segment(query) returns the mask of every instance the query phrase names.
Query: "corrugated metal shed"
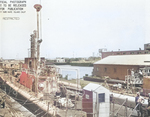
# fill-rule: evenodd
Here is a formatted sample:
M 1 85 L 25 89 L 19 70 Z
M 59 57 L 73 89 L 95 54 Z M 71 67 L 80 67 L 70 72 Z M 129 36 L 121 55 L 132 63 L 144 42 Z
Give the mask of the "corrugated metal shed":
M 109 117 L 110 111 L 110 91 L 104 87 L 100 85 L 92 83 L 90 83 L 83 88 L 84 94 L 82 101 L 82 105 L 83 111 L 87 112 L 87 117 Z
M 106 64 L 121 65 L 145 65 L 143 66 L 148 65 L 150 65 L 150 54 L 144 54 L 140 55 L 119 55 L 115 56 L 117 55 L 113 56 L 109 56 L 105 58 L 94 63 L 95 64 Z

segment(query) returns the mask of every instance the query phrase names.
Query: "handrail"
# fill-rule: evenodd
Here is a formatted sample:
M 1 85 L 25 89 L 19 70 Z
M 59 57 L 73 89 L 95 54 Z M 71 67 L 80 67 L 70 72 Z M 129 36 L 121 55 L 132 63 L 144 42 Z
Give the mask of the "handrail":
M 130 117 L 133 112 L 137 107 L 139 104 L 140 103 L 138 103 L 133 110 L 129 115 L 128 117 Z
M 126 98 L 125 100 L 122 104 L 118 110 L 115 115 L 117 115 L 120 110 L 125 103 L 126 102 Z

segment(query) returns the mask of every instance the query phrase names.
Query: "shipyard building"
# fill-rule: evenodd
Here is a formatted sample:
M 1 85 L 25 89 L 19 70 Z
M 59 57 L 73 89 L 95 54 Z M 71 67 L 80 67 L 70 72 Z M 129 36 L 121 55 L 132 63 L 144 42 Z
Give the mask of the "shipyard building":
M 139 50 L 134 50 L 122 51 L 118 50 L 120 51 L 110 51 L 110 52 L 103 49 L 99 49 L 99 51 L 101 54 L 102 59 L 108 56 L 113 55 L 113 56 L 116 55 L 132 55 L 145 54 L 150 54 L 150 43 L 146 43 L 148 44 L 144 44 L 144 50 L 140 50 L 142 49 L 140 47 Z
M 123 55 L 109 56 L 105 58 L 94 63 L 93 76 L 102 77 L 108 76 L 113 79 L 124 80 L 125 80 L 125 76 L 127 75 L 131 75 L 131 71 L 132 69 L 136 72 L 138 73 L 140 68 L 149 67 L 150 67 L 150 55 L 148 54 L 141 54 L 139 55 Z M 148 72 L 150 72 L 149 70 Z

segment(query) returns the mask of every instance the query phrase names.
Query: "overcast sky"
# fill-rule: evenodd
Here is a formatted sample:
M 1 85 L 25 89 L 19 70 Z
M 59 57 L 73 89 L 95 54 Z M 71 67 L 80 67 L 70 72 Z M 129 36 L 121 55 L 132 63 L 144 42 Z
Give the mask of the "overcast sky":
M 41 44 L 41 56 L 46 58 L 65 57 L 81 57 L 98 56 L 98 49 L 102 48 L 106 48 L 110 51 L 121 50 L 136 50 L 140 48 L 144 49 L 144 43 L 150 43 L 150 0 L 41 0 L 42 9 L 41 12 L 41 26 L 42 24 L 41 32 L 42 30 L 41 37 L 44 40 Z M 30 35 L 36 28 L 36 12 L 34 8 L 33 9 L 34 4 L 41 2 L 37 0 L 27 0 L 26 13 L 22 14 L 17 13 L 9 14 L 0 13 L 0 57 L 7 59 L 12 59 L 10 58 L 18 59 L 22 59 L 28 56 L 28 50 L 30 47 Z M 20 17 L 20 20 L 3 20 L 2 17 Z

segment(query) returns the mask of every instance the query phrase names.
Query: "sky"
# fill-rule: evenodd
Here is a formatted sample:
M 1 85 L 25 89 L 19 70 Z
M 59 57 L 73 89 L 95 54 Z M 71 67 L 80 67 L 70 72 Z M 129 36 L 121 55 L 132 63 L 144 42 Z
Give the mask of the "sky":
M 33 6 L 37 4 L 41 3 L 42 7 L 41 12 L 41 20 L 40 37 L 43 40 L 41 44 L 40 52 L 40 56 L 52 59 L 58 57 L 82 57 L 99 56 L 98 50 L 102 48 L 107 48 L 108 51 L 117 51 L 119 48 L 121 51 L 126 50 L 138 50 L 139 48 L 144 49 L 144 43 L 150 43 L 150 0 L 40 0 L 26 0 L 27 6 L 25 9 L 26 13 L 0 13 L 0 57 L 7 59 L 22 59 L 29 56 L 28 50 L 30 47 L 30 36 L 37 27 L 37 19 L 36 11 Z M 3 17 L 19 17 L 19 20 L 4 20 Z M 4 0 L 9 1 L 11 0 Z

